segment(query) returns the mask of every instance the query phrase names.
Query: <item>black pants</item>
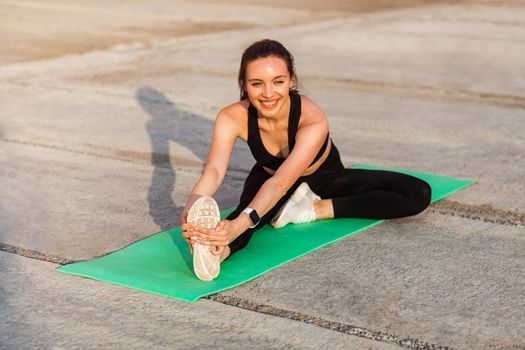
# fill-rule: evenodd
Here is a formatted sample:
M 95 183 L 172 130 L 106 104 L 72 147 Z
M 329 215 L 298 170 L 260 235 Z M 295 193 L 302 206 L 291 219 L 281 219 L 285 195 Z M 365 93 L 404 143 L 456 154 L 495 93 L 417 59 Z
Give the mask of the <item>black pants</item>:
M 307 182 L 312 191 L 324 199 L 332 199 L 335 218 L 344 217 L 378 219 L 393 219 L 418 214 L 428 206 L 431 200 L 431 188 L 426 182 L 415 177 L 395 172 L 375 170 L 353 169 L 345 169 L 341 161 L 337 148 L 332 144 L 329 156 L 317 171 L 311 175 L 300 177 L 289 190 L 271 210 L 262 217 L 261 221 L 257 227 L 244 232 L 229 245 L 232 254 L 246 246 L 254 232 L 265 225 L 287 201 L 302 182 Z M 257 163 L 252 169 L 245 182 L 239 205 L 226 219 L 234 219 L 245 209 L 255 196 L 264 182 L 272 176 Z

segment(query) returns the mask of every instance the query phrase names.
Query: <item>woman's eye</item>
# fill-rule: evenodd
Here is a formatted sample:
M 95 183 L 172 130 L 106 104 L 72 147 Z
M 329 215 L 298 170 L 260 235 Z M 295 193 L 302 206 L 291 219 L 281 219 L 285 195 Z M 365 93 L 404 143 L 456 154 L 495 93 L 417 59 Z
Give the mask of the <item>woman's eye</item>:
M 260 82 L 255 82 L 257 83 L 252 83 L 253 88 L 254 87 L 258 87 L 262 85 Z
M 276 81 L 275 84 L 280 85 L 284 83 L 284 81 Z

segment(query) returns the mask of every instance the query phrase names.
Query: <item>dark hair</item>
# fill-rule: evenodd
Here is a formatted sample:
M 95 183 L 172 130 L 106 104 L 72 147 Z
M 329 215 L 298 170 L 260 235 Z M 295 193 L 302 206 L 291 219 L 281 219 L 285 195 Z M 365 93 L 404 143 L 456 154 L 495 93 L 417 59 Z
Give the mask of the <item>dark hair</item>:
M 244 88 L 245 87 L 246 71 L 248 64 L 253 61 L 260 58 L 265 58 L 270 56 L 274 56 L 283 59 L 287 66 L 288 72 L 293 82 L 292 91 L 297 91 L 297 77 L 295 71 L 293 55 L 280 43 L 274 40 L 264 39 L 253 43 L 243 52 L 241 60 L 238 78 L 238 82 L 240 91 L 240 99 L 242 100 L 248 98 L 247 94 Z

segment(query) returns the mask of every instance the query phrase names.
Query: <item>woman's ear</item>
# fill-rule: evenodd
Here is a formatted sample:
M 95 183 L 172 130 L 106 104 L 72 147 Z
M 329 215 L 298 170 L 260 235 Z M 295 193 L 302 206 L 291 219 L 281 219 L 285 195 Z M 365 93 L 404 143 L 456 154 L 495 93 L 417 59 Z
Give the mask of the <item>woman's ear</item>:
M 296 87 L 296 81 L 295 76 L 292 76 L 290 80 L 289 89 L 294 89 L 292 88 Z

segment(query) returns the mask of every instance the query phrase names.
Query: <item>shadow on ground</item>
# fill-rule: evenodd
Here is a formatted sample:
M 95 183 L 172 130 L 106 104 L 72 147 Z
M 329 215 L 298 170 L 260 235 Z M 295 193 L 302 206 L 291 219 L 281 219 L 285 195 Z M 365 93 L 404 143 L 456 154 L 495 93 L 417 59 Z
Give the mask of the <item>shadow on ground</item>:
M 179 223 L 179 217 L 184 207 L 185 202 L 177 206 L 171 196 L 176 183 L 176 172 L 170 156 L 170 141 L 174 141 L 192 151 L 202 162 L 206 160 L 213 127 L 213 122 L 203 116 L 187 111 L 181 110 L 161 92 L 149 87 L 142 87 L 136 91 L 136 98 L 139 104 L 151 117 L 146 124 L 146 129 L 151 143 L 153 172 L 148 194 L 149 213 L 155 223 L 159 226 L 162 231 L 172 228 Z M 190 191 L 189 187 L 184 192 Z
M 41 296 L 42 292 L 35 283 L 32 277 L 33 270 L 28 268 L 26 264 L 21 263 L 23 259 L 15 253 L 0 251 L 0 273 L 4 282 L 0 283 L 0 349 L 20 349 L 20 339 L 34 339 L 38 338 L 38 345 L 31 348 L 52 348 L 49 338 L 39 338 L 41 334 L 49 334 L 50 331 L 47 324 L 43 323 L 34 322 L 33 316 L 30 312 L 26 312 L 28 306 L 23 299 L 32 300 L 38 300 Z M 4 219 L 4 215 L 5 211 L 0 197 L 0 233 L 6 232 L 10 229 Z M 7 156 L 4 150 L 0 149 L 0 170 L 7 164 Z M 23 276 L 20 278 L 9 278 L 13 276 Z M 0 131 L 0 140 L 3 134 Z M 2 239 L 0 235 L 0 244 Z M 12 292 L 16 289 L 16 293 Z

